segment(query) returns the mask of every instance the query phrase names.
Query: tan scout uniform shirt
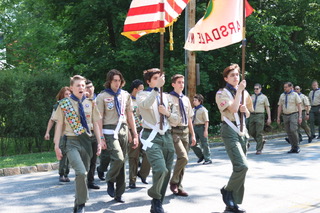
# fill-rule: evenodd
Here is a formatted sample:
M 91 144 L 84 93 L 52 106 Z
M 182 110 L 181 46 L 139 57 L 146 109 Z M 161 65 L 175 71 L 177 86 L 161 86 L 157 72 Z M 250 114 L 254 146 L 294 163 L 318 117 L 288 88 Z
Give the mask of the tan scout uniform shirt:
M 289 114 L 293 113 L 298 112 L 298 109 L 297 104 L 301 103 L 301 100 L 299 96 L 296 92 L 290 92 L 292 93 L 288 94 L 287 101 L 287 108 L 285 105 L 285 100 L 286 96 L 283 92 L 281 95 L 279 99 L 278 105 L 282 105 L 282 112 L 285 114 Z
M 97 96 L 96 102 L 99 110 L 103 118 L 103 125 L 117 125 L 119 118 L 116 108 L 114 98 L 114 96 L 104 91 Z M 120 104 L 120 108 L 125 107 L 124 112 L 131 111 L 132 113 L 133 109 L 132 102 L 130 95 L 127 91 L 121 90 L 121 92 L 118 96 L 118 100 Z M 123 123 L 127 123 L 126 114 L 125 112 L 124 114 L 124 119 Z M 124 99 L 124 106 L 122 106 L 123 102 Z
M 298 94 L 301 100 L 301 110 L 306 110 L 306 106 L 310 106 L 310 104 L 309 100 L 307 96 L 301 93 L 299 94 L 301 95 Z
M 82 103 L 84 110 L 88 127 L 93 130 L 93 122 L 98 122 L 101 118 L 101 116 L 98 109 L 95 105 L 95 103 L 88 99 L 85 99 Z M 57 122 L 58 121 L 63 122 L 63 131 L 62 135 L 71 136 L 76 136 L 73 131 L 66 118 L 64 113 L 59 105 L 53 117 L 53 120 Z M 67 98 L 70 100 L 73 107 L 80 121 L 79 109 L 78 102 L 70 98 Z
M 228 109 L 228 107 L 232 104 L 234 100 L 233 98 L 231 99 L 227 91 L 224 90 L 226 89 L 220 89 L 216 94 L 216 102 L 220 111 L 221 115 L 221 120 L 224 121 L 223 119 L 223 115 L 231 121 L 235 121 L 234 113 L 230 112 Z M 250 111 L 253 111 L 253 106 L 252 101 L 248 92 L 245 89 L 245 94 L 244 92 L 245 97 L 244 97 L 247 109 Z
M 182 98 L 182 100 L 186 114 L 187 118 L 187 123 L 188 121 L 188 119 L 193 117 L 194 113 L 192 109 L 192 107 L 190 101 L 188 97 L 184 95 Z M 169 95 L 170 97 L 170 102 L 175 105 L 176 108 L 178 112 L 179 117 L 181 118 L 179 124 L 176 126 L 188 126 L 188 124 L 184 124 L 183 121 L 182 116 L 182 112 L 180 112 L 179 100 L 180 99 L 175 96 L 171 95 Z
M 316 106 L 320 105 L 320 89 L 319 89 L 317 90 L 316 90 L 314 95 L 314 99 L 312 101 L 312 98 L 314 91 L 310 91 L 309 96 L 310 101 L 311 105 L 312 106 Z
M 194 114 L 195 116 L 193 124 L 196 125 L 206 124 L 205 123 L 205 122 L 209 121 L 208 110 L 204 107 L 200 107 L 202 108 L 199 108 L 196 112 L 195 114 L 195 108 L 192 110 L 194 110 Z
M 264 95 L 264 94 L 260 94 L 262 95 L 259 95 L 257 99 L 256 108 L 254 110 L 255 113 L 265 113 L 265 108 L 270 106 L 267 96 Z M 253 104 L 254 106 L 254 102 L 256 98 L 256 94 L 253 94 L 251 97 Z
M 137 95 L 137 103 L 139 110 L 140 114 L 144 120 L 153 125 L 156 126 L 157 122 L 156 118 L 155 113 L 159 113 L 158 110 L 154 111 L 153 104 L 158 102 L 157 97 L 161 97 L 160 96 L 159 92 L 152 90 L 151 92 L 145 91 L 139 91 Z M 177 111 L 176 106 L 168 104 L 170 106 L 166 106 L 169 110 L 171 113 L 170 117 L 168 117 L 168 119 L 170 126 L 176 126 L 179 124 L 180 120 Z M 143 128 L 149 129 L 151 128 L 144 123 L 142 124 Z M 166 96 L 168 99 L 168 94 L 163 93 L 163 96 Z

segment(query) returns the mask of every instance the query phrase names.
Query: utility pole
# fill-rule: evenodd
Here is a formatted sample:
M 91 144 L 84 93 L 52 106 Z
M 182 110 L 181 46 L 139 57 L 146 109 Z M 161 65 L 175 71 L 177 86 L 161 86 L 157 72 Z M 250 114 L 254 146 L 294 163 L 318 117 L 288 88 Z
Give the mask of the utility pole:
M 189 98 L 192 104 L 192 102 L 193 98 L 196 93 L 196 53 L 194 52 L 185 50 L 185 63 L 187 67 L 185 73 L 185 92 L 186 94 Z M 193 27 L 195 26 L 196 5 L 196 0 L 191 0 L 188 5 L 185 11 L 185 40 L 187 40 L 189 30 Z

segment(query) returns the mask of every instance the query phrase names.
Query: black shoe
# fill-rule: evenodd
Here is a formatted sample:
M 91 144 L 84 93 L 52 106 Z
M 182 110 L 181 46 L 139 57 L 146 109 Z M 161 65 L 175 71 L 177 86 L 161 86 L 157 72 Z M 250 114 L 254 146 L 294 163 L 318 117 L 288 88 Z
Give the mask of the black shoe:
M 210 160 L 206 161 L 202 164 L 205 165 L 212 164 L 212 161 Z
M 222 196 L 223 200 L 227 207 L 231 208 L 235 208 L 235 204 L 233 200 L 232 192 L 230 191 L 225 190 L 224 186 L 220 191 L 221 191 Z
M 135 189 L 136 188 L 136 184 L 134 183 L 129 183 L 129 188 L 131 189 Z
M 246 213 L 246 210 L 242 209 L 238 206 L 236 204 L 236 207 L 232 208 L 227 206 L 225 210 L 225 212 L 229 212 L 228 213 L 230 212 L 239 213 Z
M 198 159 L 197 163 L 201 163 L 204 159 L 204 157 L 202 157 Z
M 70 178 L 69 180 L 68 176 L 64 176 L 65 180 L 65 182 L 70 182 Z
M 62 175 L 60 175 L 59 180 L 59 182 L 66 182 L 65 177 Z
M 88 188 L 93 189 L 100 189 L 100 186 L 99 186 L 92 182 L 93 183 L 88 183 Z
M 121 199 L 123 198 L 121 196 L 117 197 L 119 196 L 115 197 L 114 199 L 116 202 L 125 203 L 125 201 Z
M 285 139 L 290 145 L 290 141 L 289 138 L 285 138 Z
M 318 135 L 317 139 L 320 139 L 320 133 L 319 136 Z
M 148 184 L 148 181 L 147 183 L 146 178 L 143 178 L 140 173 L 139 171 L 137 174 L 137 176 L 141 179 L 142 183 L 147 184 Z
M 312 135 L 312 139 L 316 138 L 316 135 Z
M 299 153 L 300 152 L 300 148 L 293 148 L 289 151 L 287 152 L 289 153 Z
M 72 212 L 77 213 L 84 213 L 85 211 L 85 204 L 80 204 L 82 205 L 78 205 L 74 207 L 74 211 Z
M 151 202 L 151 207 L 150 212 L 153 213 L 164 213 L 164 209 L 163 209 L 161 200 L 159 199 L 153 199 Z
M 312 137 L 308 137 L 308 143 L 311 143 L 313 139 Z
M 114 183 L 109 181 L 108 180 L 107 185 L 108 185 L 107 192 L 108 193 L 110 197 L 114 197 L 115 196 L 114 193 Z
M 99 169 L 99 167 L 97 167 L 97 172 L 99 179 L 104 181 L 105 180 L 104 173 L 105 172 L 100 172 Z

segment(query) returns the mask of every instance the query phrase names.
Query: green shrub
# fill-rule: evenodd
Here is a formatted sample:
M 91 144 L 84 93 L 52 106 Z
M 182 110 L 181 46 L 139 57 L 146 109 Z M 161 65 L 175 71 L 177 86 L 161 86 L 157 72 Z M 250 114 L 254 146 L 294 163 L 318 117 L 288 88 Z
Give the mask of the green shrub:
M 3 70 L 0 71 L 0 96 L 2 97 L 0 100 L 0 137 L 1 155 L 16 154 L 35 152 L 41 152 L 52 148 L 52 141 L 44 141 L 43 139 L 46 129 L 47 123 L 52 111 L 52 107 L 55 102 L 55 97 L 60 88 L 69 84 L 68 79 L 66 76 L 58 72 L 47 73 L 43 72 L 33 73 L 27 72 L 14 68 L 15 69 Z

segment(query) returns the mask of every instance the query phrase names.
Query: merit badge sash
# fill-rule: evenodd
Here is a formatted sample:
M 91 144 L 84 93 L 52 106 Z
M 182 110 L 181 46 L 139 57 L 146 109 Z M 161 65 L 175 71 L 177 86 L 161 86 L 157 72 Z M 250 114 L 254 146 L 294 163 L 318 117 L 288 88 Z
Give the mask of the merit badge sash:
M 71 101 L 67 98 L 63 98 L 59 103 L 61 108 L 64 113 L 67 120 L 71 128 L 75 134 L 77 136 L 81 135 L 81 134 L 86 132 L 85 128 L 83 127 L 77 114 L 71 103 Z

